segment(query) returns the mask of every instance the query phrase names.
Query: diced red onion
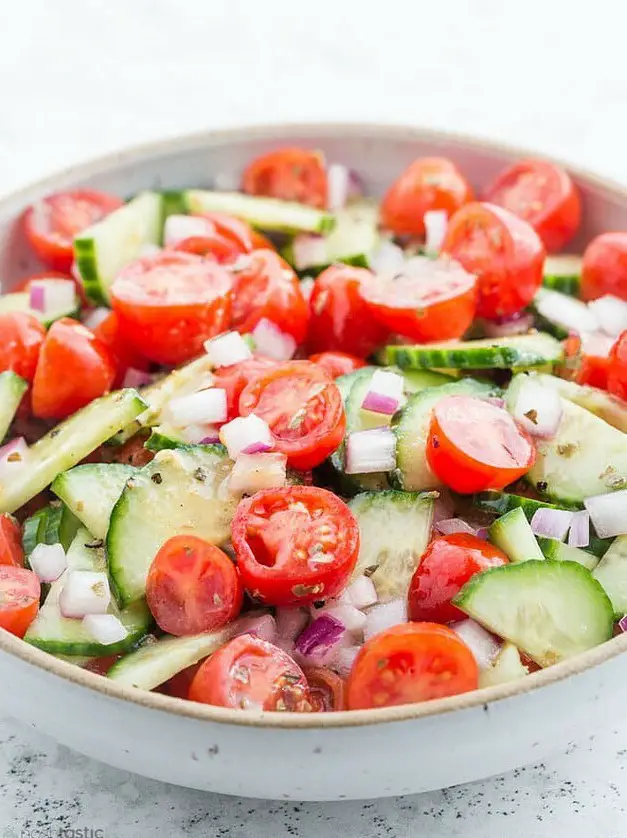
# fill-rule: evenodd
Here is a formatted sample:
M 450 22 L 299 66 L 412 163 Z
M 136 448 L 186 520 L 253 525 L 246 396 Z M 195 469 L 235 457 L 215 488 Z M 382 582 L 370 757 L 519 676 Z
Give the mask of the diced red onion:
M 442 243 L 446 234 L 448 223 L 448 215 L 446 211 L 442 210 L 433 210 L 425 213 L 423 219 L 425 230 L 425 252 L 431 256 L 437 256 L 440 251 Z
M 283 332 L 271 321 L 265 318 L 261 318 L 251 333 L 254 340 L 258 352 L 262 355 L 278 361 L 286 361 L 292 359 L 297 347 L 297 343 L 291 335 Z
M 550 538 L 556 539 L 560 541 L 564 540 L 570 526 L 574 514 L 572 511 L 547 508 L 538 508 L 531 519 L 531 529 L 535 535 Z
M 254 635 L 260 639 L 270 643 L 275 643 L 277 636 L 277 627 L 275 619 L 271 614 L 264 614 L 248 617 L 244 616 L 242 620 L 242 629 L 237 634 L 250 634 Z
M 498 397 L 486 397 L 485 401 L 499 408 L 504 408 L 506 404 L 505 399 Z
M 589 333 L 581 333 L 581 350 L 585 355 L 606 358 L 608 357 L 615 342 L 614 338 L 602 332 L 598 331 Z
M 626 632 L 627 630 L 627 615 L 624 615 L 618 622 L 619 627 L 622 632 Z
M 568 544 L 573 547 L 583 548 L 588 546 L 590 541 L 590 516 L 586 509 L 573 514 L 571 521 L 568 537 Z
M 627 488 L 613 493 L 589 497 L 584 501 L 584 505 L 589 514 L 597 535 L 601 538 L 607 538 L 627 534 Z M 594 439 L 590 443 L 594 445 Z
M 191 444 L 199 444 L 206 445 L 215 444 L 220 442 L 219 435 L 219 428 L 210 424 L 201 424 L 193 423 L 180 430 L 179 433 L 184 442 Z
M 46 315 L 50 315 L 62 312 L 71 312 L 76 306 L 76 287 L 74 281 L 69 279 L 54 279 L 44 279 L 30 280 L 29 303 L 31 308 Z
M 5 480 L 9 479 L 27 463 L 28 447 L 23 437 L 17 437 L 0 447 L 0 480 Z
M 483 321 L 483 328 L 487 336 L 495 338 L 504 337 L 527 333 L 532 327 L 534 322 L 531 313 L 525 312 L 519 312 L 512 316 Z
M 311 277 L 303 277 L 300 282 L 300 289 L 303 296 L 308 303 L 309 301 L 315 284 L 315 280 Z
M 325 265 L 328 261 L 328 256 L 326 239 L 321 236 L 309 234 L 300 234 L 294 237 L 292 244 L 292 250 L 294 266 L 298 271 L 306 270 L 311 267 Z
M 394 274 L 403 269 L 405 262 L 405 255 L 403 249 L 399 246 L 388 240 L 384 240 L 369 258 L 369 263 L 371 270 L 378 274 Z
M 378 597 L 375 585 L 370 578 L 364 575 L 360 575 L 352 581 L 346 590 L 349 599 L 353 606 L 359 610 L 375 605 L 378 601 Z
M 83 626 L 88 634 L 99 643 L 104 645 L 108 645 L 122 641 L 127 637 L 128 631 L 116 615 L 110 614 L 88 614 L 82 619 Z
M 377 369 L 372 376 L 369 386 L 361 405 L 362 409 L 386 415 L 392 415 L 398 411 L 403 395 L 404 379 L 401 375 L 385 370 Z
M 588 307 L 593 313 L 597 320 L 602 331 L 606 334 L 616 338 L 624 331 L 627 330 L 627 302 L 613 295 L 606 295 L 589 303 Z
M 82 284 L 83 280 L 77 263 L 74 259 L 71 265 L 69 273 L 78 283 Z
M 286 470 L 287 458 L 285 454 L 266 452 L 267 453 L 251 454 L 240 453 L 235 460 L 229 479 L 229 491 L 235 494 L 245 493 L 251 494 L 264 489 L 284 487 L 286 480 Z
M 229 366 L 252 358 L 252 353 L 248 344 L 237 331 L 230 331 L 208 340 L 204 344 L 204 348 L 208 356 L 210 363 L 215 367 Z
M 438 530 L 443 535 L 449 535 L 455 533 L 463 533 L 472 535 L 476 535 L 476 530 L 466 522 L 459 518 L 452 518 L 441 520 L 434 524 L 434 528 Z
M 295 647 L 296 651 L 306 659 L 314 663 L 324 664 L 334 647 L 342 638 L 347 630 L 340 621 L 328 614 L 323 614 L 308 625 L 296 640 Z
M 145 371 L 129 367 L 126 372 L 122 384 L 122 388 L 136 388 L 146 386 L 152 383 L 153 378 L 151 374 Z
M 513 413 L 515 418 L 530 435 L 544 439 L 550 439 L 554 437 L 559 427 L 563 413 L 562 400 L 558 391 L 550 387 L 546 387 L 532 378 L 527 377 L 519 388 L 517 395 Z
M 347 678 L 350 673 L 361 648 L 361 645 L 354 644 L 356 645 L 347 646 L 338 650 L 334 665 L 336 670 L 341 677 Z
M 296 638 L 301 634 L 308 622 L 309 618 L 308 612 L 305 609 L 297 607 L 277 607 L 275 616 L 277 633 L 276 642 L 282 649 L 289 651 L 293 650 Z
M 239 417 L 222 426 L 220 430 L 220 439 L 227 449 L 231 459 L 235 460 L 241 453 L 248 454 L 263 453 L 272 449 L 273 445 L 272 435 L 269 427 L 265 421 L 253 413 L 245 417 Z
M 476 530 L 476 534 L 477 538 L 479 538 L 483 540 L 487 540 L 488 538 L 489 533 L 488 532 L 488 528 L 484 527 L 481 527 Z
M 407 622 L 408 617 L 407 610 L 407 600 L 398 598 L 375 606 L 368 611 L 366 615 L 366 623 L 364 627 L 364 638 L 366 641 L 375 635 L 388 628 Z
M 596 331 L 599 327 L 598 319 L 592 310 L 583 302 L 567 295 L 558 292 L 545 289 L 541 289 L 536 295 L 534 302 L 535 307 L 539 314 L 552 322 L 556 323 L 567 329 L 579 333 Z
M 328 196 L 328 209 L 335 211 L 343 208 L 351 198 L 355 198 L 363 194 L 363 186 L 360 179 L 355 172 L 342 164 L 330 164 L 327 170 Z
M 82 618 L 88 614 L 106 614 L 111 600 L 109 581 L 106 573 L 80 570 L 75 570 L 68 573 L 64 586 L 59 597 L 59 606 L 63 616 L 71 618 Z
M 29 302 L 30 308 L 36 311 L 43 312 L 45 307 L 45 296 L 44 287 L 40 284 L 35 287 L 31 287 L 30 291 Z
M 339 621 L 348 631 L 354 634 L 358 634 L 362 632 L 366 622 L 366 617 L 364 613 L 351 604 L 334 601 L 329 601 L 323 608 L 317 611 L 317 615 L 327 614 Z
M 373 473 L 392 470 L 396 464 L 396 438 L 393 432 L 386 428 L 377 428 L 375 429 L 355 432 L 348 435 L 346 443 L 346 474 Z
M 465 619 L 450 625 L 451 628 L 469 648 L 473 654 L 480 670 L 485 670 L 490 666 L 500 651 L 502 644 L 501 640 L 493 635 L 472 619 Z
M 162 248 L 156 244 L 150 243 L 144 243 L 140 248 L 138 252 L 138 258 L 148 258 L 153 257 L 157 255 L 162 252 Z
M 83 324 L 88 328 L 93 331 L 111 314 L 111 310 L 105 307 L 98 307 L 88 312 L 83 319 Z
M 434 525 L 439 521 L 453 517 L 454 509 L 454 504 L 447 489 L 443 489 L 438 491 L 438 495 L 435 499 L 434 504 L 433 519 Z
M 170 247 L 185 239 L 193 237 L 203 237 L 210 236 L 215 234 L 215 225 L 208 219 L 201 216 L 181 215 L 170 215 L 165 222 L 163 234 L 164 242 L 167 247 Z
M 66 570 L 68 565 L 65 551 L 60 543 L 50 544 L 39 543 L 35 546 L 29 557 L 29 563 L 32 570 L 42 582 L 48 583 L 56 581 Z
M 193 423 L 212 424 L 225 422 L 227 418 L 227 395 L 225 390 L 220 388 L 208 388 L 192 394 L 172 399 L 168 404 L 168 412 L 175 427 L 183 427 Z

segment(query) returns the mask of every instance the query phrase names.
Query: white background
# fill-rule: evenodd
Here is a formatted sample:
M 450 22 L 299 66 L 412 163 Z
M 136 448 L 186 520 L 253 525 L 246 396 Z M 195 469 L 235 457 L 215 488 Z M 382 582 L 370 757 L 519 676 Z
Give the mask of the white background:
M 0 0 L 0 194 L 63 166 L 131 144 L 211 127 L 245 123 L 328 119 L 409 123 L 478 134 L 544 151 L 627 182 L 627 74 L 624 9 L 620 0 L 578 4 L 553 0 L 461 0 L 358 2 L 297 0 Z M 369 804 L 295 805 L 233 800 L 169 787 L 136 778 L 83 759 L 8 720 L 0 723 L 0 835 L 57 833 L 59 828 L 103 828 L 105 837 L 225 835 L 248 838 L 297 834 L 306 838 L 342 834 L 350 838 L 424 836 L 554 836 L 616 838 L 625 834 L 627 795 L 627 721 L 608 719 L 605 732 L 592 742 L 586 741 L 549 763 L 471 786 L 407 799 Z

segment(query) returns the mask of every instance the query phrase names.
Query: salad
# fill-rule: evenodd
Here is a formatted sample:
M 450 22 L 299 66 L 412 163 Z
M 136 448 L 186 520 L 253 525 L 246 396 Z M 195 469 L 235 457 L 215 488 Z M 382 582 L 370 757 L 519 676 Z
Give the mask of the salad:
M 195 189 L 144 192 L 127 199 L 83 189 L 50 195 L 27 209 L 20 224 L 43 268 L 0 297 L 0 627 L 40 649 L 118 682 L 192 701 L 246 710 L 316 712 L 373 708 L 424 701 L 515 680 L 592 648 L 627 629 L 627 333 L 627 232 L 608 232 L 592 240 L 581 257 L 566 249 L 579 228 L 582 201 L 568 174 L 554 163 L 523 159 L 477 192 L 452 160 L 417 158 L 391 185 L 380 203 L 365 195 L 360 174 L 309 149 L 283 148 L 254 159 L 241 175 L 241 192 Z

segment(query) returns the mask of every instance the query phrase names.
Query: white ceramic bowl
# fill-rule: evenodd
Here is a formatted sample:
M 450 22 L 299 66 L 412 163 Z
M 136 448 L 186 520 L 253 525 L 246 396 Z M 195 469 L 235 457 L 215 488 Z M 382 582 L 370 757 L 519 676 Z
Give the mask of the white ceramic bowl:
M 627 636 L 621 636 L 587 653 L 511 684 L 432 702 L 373 711 L 327 714 L 254 714 L 191 703 L 122 686 L 58 660 L 0 631 L 0 709 L 85 754 L 117 767 L 179 785 L 252 797 L 306 800 L 373 798 L 429 790 L 478 779 L 538 760 L 611 719 L 613 713 L 623 709 L 627 692 Z M 436 154 L 454 158 L 476 186 L 484 185 L 503 165 L 525 153 L 478 141 L 408 128 L 361 125 L 290 125 L 208 133 L 133 149 L 66 170 L 0 202 L 0 276 L 4 291 L 18 278 L 39 267 L 28 252 L 17 219 L 26 205 L 51 191 L 84 185 L 126 195 L 142 189 L 209 184 L 218 173 L 237 174 L 245 163 L 262 152 L 286 143 L 321 148 L 331 160 L 352 165 L 364 178 L 368 191 L 378 195 L 415 156 Z M 584 195 L 585 219 L 578 247 L 599 231 L 627 228 L 627 190 L 589 175 L 573 172 Z

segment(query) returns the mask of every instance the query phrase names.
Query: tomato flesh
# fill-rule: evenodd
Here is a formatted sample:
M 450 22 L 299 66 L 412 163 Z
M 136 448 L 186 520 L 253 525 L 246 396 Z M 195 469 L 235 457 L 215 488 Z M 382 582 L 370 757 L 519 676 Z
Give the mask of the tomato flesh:
M 314 712 L 329 712 L 346 710 L 346 682 L 337 674 L 328 668 L 320 666 L 310 666 L 303 669 L 308 685 L 311 705 Z
M 39 607 L 40 591 L 40 582 L 36 575 L 31 571 L 22 567 L 3 565 L 0 569 L 0 628 L 5 630 L 21 638 L 37 615 Z
M 306 149 L 289 147 L 280 149 L 258 157 L 249 164 L 244 171 L 242 181 L 242 188 L 244 192 L 254 195 L 265 196 L 302 203 L 321 209 L 326 208 L 328 188 L 326 168 L 323 156 L 318 152 Z
M 20 567 L 24 566 L 24 553 L 22 545 L 22 537 L 21 528 L 18 522 L 10 515 L 5 513 L 0 516 L 0 566 L 6 565 Z
M 609 392 L 621 399 L 627 402 L 627 331 L 624 330 L 614 345 L 610 354 L 608 372 L 608 388 Z
M 13 371 L 29 382 L 33 381 L 41 347 L 46 335 L 45 329 L 35 316 L 22 312 L 0 313 L 0 372 Z
M 583 259 L 581 285 L 581 296 L 584 301 L 590 301 L 605 295 L 612 295 L 627 301 L 627 232 L 609 232 L 597 236 L 587 247 L 584 253 Z
M 365 366 L 365 361 L 353 355 L 347 353 L 328 351 L 309 356 L 309 361 L 322 367 L 330 377 L 334 379 L 352 372 Z
M 131 369 L 146 371 L 150 368 L 150 362 L 136 350 L 134 346 L 127 340 L 121 328 L 119 317 L 115 312 L 111 312 L 92 330 L 97 338 L 109 347 L 111 353 L 116 362 L 116 375 L 114 383 L 116 387 L 121 387 L 127 371 Z
M 247 385 L 258 377 L 277 367 L 277 362 L 261 356 L 254 357 L 228 366 L 217 368 L 213 374 L 215 387 L 226 390 L 227 397 L 227 422 L 239 416 L 239 402 L 241 394 Z

